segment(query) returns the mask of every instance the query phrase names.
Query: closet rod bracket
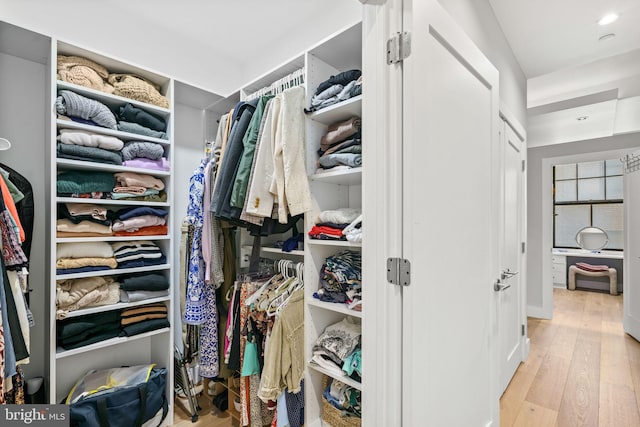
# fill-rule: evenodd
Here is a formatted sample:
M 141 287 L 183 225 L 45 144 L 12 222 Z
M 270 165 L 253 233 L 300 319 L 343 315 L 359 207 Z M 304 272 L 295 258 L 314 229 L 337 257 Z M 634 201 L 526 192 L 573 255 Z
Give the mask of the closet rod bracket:
M 397 258 L 389 257 L 387 260 L 387 281 L 392 284 L 402 286 L 409 286 L 411 281 L 411 264 L 409 260 L 401 258 Z

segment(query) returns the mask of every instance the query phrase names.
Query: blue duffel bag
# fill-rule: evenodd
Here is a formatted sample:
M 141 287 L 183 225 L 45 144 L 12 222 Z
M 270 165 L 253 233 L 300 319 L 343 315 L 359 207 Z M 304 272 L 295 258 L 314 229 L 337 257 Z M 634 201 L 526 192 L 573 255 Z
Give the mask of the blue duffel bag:
M 120 368 L 98 371 L 92 371 L 79 380 L 69 394 L 66 402 L 69 406 L 71 427 L 158 427 L 166 416 L 168 409 L 168 400 L 166 396 L 166 368 L 156 368 L 152 365 L 139 366 Z

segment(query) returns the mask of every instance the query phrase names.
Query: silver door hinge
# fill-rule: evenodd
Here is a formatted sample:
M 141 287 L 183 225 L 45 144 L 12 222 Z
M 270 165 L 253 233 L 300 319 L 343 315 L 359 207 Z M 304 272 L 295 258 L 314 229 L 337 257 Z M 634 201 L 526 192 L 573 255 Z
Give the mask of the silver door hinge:
M 525 326 L 523 323 L 521 326 L 521 332 L 522 336 L 525 336 L 526 333 Z
M 410 284 L 411 272 L 411 265 L 409 261 L 405 259 L 399 258 L 387 258 L 387 281 L 393 284 L 403 286 L 407 286 Z
M 526 166 L 526 161 L 524 160 L 522 160 L 522 172 L 525 172 Z
M 387 64 L 394 64 L 400 62 L 409 57 L 411 50 L 411 37 L 409 32 L 401 32 L 403 33 L 398 33 L 387 40 Z
M 525 242 L 521 242 L 521 253 L 523 253 L 524 254 L 526 250 L 526 244 Z

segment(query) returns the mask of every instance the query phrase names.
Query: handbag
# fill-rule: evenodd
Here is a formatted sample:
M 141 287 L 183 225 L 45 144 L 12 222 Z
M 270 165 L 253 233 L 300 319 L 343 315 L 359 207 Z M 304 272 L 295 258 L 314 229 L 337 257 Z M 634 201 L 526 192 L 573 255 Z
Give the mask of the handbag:
M 166 396 L 166 368 L 156 368 L 152 365 L 122 368 L 100 371 L 93 371 L 83 377 L 71 391 L 67 400 L 69 404 L 71 427 L 149 427 L 158 426 L 165 417 L 168 411 L 168 400 Z M 151 419 L 154 424 L 148 423 Z

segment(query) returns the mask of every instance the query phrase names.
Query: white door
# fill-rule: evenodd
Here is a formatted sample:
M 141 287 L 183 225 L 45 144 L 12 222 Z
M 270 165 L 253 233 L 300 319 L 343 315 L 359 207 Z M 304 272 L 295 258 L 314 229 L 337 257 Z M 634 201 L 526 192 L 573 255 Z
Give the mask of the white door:
M 500 141 L 503 159 L 502 176 L 503 200 L 502 233 L 500 250 L 501 282 L 495 289 L 497 302 L 499 333 L 499 356 L 500 384 L 499 395 L 503 393 L 509 383 L 522 359 L 523 328 L 522 301 L 522 250 L 521 246 L 523 239 L 522 226 L 524 181 L 523 162 L 524 143 L 507 123 L 503 122 Z
M 624 223 L 625 236 L 623 280 L 623 293 L 624 315 L 623 323 L 625 332 L 640 341 L 640 240 L 638 237 L 638 230 L 640 227 L 640 218 L 637 213 L 640 212 L 640 177 L 640 171 L 634 171 L 624 175 L 624 191 L 625 225 Z
M 498 72 L 435 0 L 404 1 L 404 29 L 411 35 L 411 54 L 403 63 L 403 257 L 411 261 L 411 284 L 403 289 L 403 359 L 402 426 L 485 426 L 498 424 L 497 371 L 495 364 L 495 313 L 493 283 L 499 274 L 498 255 L 499 231 L 498 227 L 500 187 L 499 150 Z

